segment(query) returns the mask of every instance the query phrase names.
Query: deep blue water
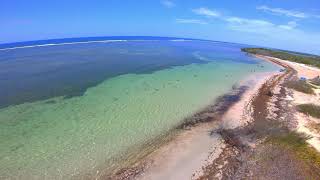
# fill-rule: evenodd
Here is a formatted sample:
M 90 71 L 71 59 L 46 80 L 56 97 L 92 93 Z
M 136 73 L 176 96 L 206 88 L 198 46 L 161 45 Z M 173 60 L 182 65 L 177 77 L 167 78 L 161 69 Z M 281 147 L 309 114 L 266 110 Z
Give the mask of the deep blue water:
M 5 44 L 0 45 L 0 48 L 7 48 L 48 44 L 59 44 L 63 43 L 114 40 L 130 40 L 125 42 L 91 43 L 36 47 L 16 49 L 2 50 L 0 52 L 0 108 L 12 105 L 39 100 L 47 99 L 51 97 L 62 96 L 66 98 L 81 95 L 84 93 L 87 88 L 94 86 L 109 78 L 124 74 L 133 73 L 151 73 L 158 70 L 195 63 L 206 63 L 209 61 L 233 61 L 245 63 L 258 63 L 255 59 L 248 57 L 239 50 L 243 45 L 210 41 L 184 39 L 189 41 L 172 41 L 175 40 L 183 40 L 179 38 L 153 37 L 95 37 L 93 38 L 76 38 L 49 40 L 34 41 Z

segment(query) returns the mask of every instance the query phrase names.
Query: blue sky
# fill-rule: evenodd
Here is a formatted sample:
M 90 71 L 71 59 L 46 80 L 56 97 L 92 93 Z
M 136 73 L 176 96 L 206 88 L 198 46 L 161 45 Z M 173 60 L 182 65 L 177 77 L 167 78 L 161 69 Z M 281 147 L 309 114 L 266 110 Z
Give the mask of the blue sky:
M 209 0 L 92 0 L 88 1 L 74 0 L 9 0 L 0 2 L 0 43 L 57 38 L 76 37 L 135 35 L 166 36 L 197 38 L 241 43 L 279 48 L 320 54 L 320 0 L 254 0 L 227 0 L 223 1 Z

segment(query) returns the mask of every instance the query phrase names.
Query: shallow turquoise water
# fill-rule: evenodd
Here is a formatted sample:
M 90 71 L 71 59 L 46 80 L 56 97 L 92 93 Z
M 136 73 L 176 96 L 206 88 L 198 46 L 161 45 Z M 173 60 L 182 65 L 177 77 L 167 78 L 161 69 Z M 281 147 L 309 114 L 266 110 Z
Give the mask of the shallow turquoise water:
M 55 96 L 45 99 L 11 105 L 0 109 L 0 179 L 6 178 L 13 179 L 68 179 L 85 175 L 92 177 L 99 171 L 118 166 L 120 162 L 111 160 L 120 157 L 124 158 L 139 153 L 130 150 L 166 133 L 181 122 L 184 118 L 189 116 L 213 102 L 215 98 L 231 90 L 232 86 L 249 75 L 260 72 L 274 71 L 278 68 L 266 62 L 253 59 L 254 63 L 238 62 L 229 60 L 218 61 L 220 57 L 213 58 L 208 56 L 200 56 L 201 52 L 197 51 L 191 53 L 198 58 L 207 60 L 207 63 L 192 63 L 156 70 L 150 73 L 129 73 L 115 76 L 104 80 L 94 86 L 88 87 L 82 95 L 65 98 L 61 96 Z

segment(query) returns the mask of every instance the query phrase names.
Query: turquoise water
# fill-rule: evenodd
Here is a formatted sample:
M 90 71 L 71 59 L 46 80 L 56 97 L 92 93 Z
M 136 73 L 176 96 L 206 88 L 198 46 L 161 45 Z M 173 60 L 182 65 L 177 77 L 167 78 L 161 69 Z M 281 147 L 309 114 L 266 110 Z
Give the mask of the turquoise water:
M 15 102 L 0 109 L 0 179 L 69 179 L 84 176 L 91 178 L 105 170 L 118 167 L 121 162 L 113 159 L 124 158 L 140 153 L 132 150 L 155 138 L 165 134 L 171 129 L 181 123 L 183 119 L 200 110 L 211 103 L 219 96 L 231 90 L 232 86 L 249 75 L 260 72 L 274 71 L 278 69 L 271 64 L 247 57 L 239 52 L 239 46 L 212 44 L 213 49 L 211 54 L 204 50 L 203 45 L 192 42 L 193 51 L 187 52 L 182 58 L 190 56 L 195 60 L 172 65 L 137 73 L 130 71 L 112 76 L 87 86 L 80 95 L 74 95 L 67 98 L 58 94 L 47 98 L 35 98 L 31 101 L 27 100 L 19 103 Z M 138 61 L 135 56 L 129 55 L 125 57 L 133 61 Z M 160 42 L 152 42 L 155 47 Z M 206 43 L 205 48 L 210 47 L 210 43 Z M 223 51 L 216 47 L 224 47 Z M 226 56 L 229 52 L 233 57 Z M 169 45 L 165 44 L 163 49 Z M 232 57 L 239 60 L 234 61 Z M 157 49 L 152 49 L 153 53 Z M 174 48 L 182 48 L 178 46 Z

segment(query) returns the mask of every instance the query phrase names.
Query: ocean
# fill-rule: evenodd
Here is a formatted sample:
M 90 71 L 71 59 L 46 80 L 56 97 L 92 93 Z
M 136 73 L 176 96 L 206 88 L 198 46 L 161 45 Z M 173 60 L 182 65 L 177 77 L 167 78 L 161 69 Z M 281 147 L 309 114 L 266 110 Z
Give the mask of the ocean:
M 126 162 L 137 160 L 146 148 L 151 149 L 176 127 L 186 118 L 201 110 L 215 101 L 218 97 L 227 93 L 242 80 L 256 73 L 279 71 L 278 67 L 272 64 L 247 55 L 240 50 L 244 45 L 220 42 L 190 39 L 146 37 L 103 37 L 99 38 L 80 38 L 38 41 L 0 45 L 0 179 L 70 179 L 82 177 L 94 178 L 102 172 L 115 170 L 121 168 Z

